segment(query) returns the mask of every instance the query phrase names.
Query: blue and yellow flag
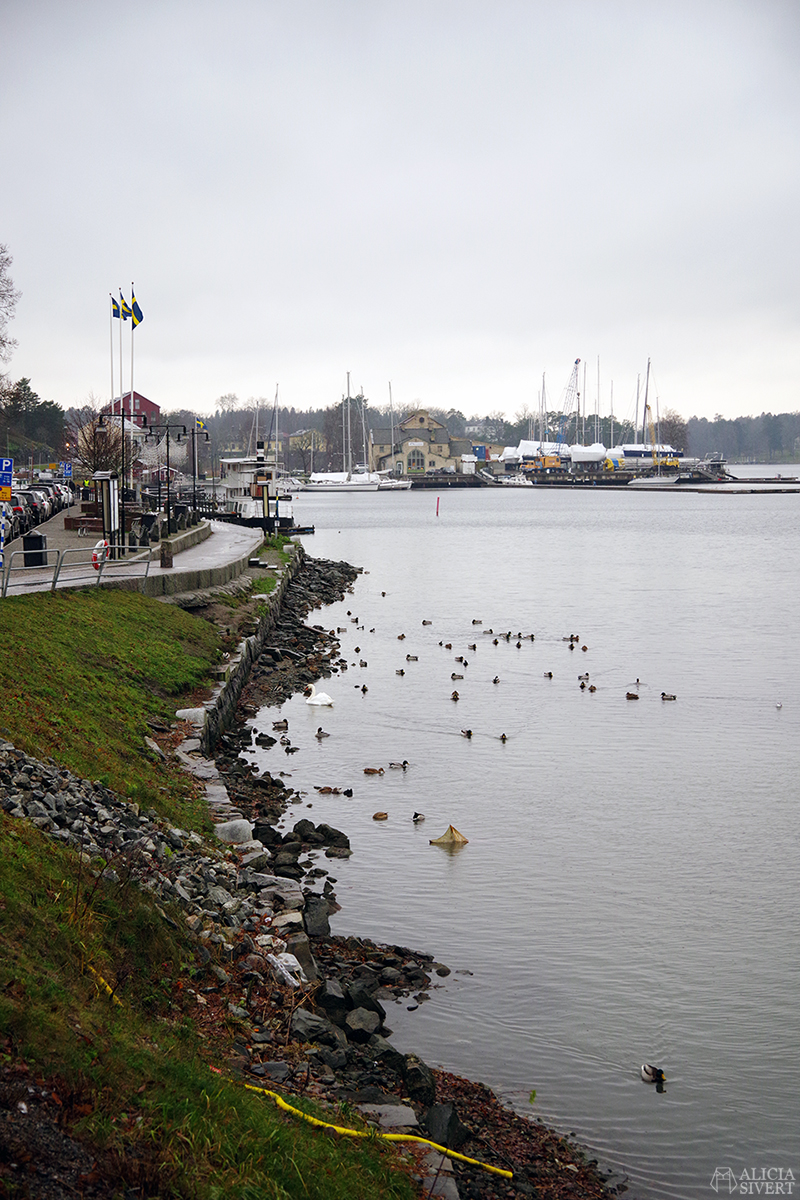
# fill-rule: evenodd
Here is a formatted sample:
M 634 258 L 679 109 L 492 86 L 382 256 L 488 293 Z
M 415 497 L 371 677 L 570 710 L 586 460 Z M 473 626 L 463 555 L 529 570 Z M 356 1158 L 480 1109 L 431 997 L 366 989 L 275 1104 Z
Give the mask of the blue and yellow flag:
M 143 314 L 136 300 L 132 284 L 132 294 L 131 309 L 133 326 L 134 328 L 142 322 L 143 318 Z
M 196 420 L 196 431 L 206 431 L 206 427 L 205 422 L 198 417 Z
M 118 302 L 111 295 L 112 309 L 112 318 L 120 318 L 120 306 Z
M 121 317 L 123 321 L 132 316 L 131 311 L 120 289 L 120 299 Z

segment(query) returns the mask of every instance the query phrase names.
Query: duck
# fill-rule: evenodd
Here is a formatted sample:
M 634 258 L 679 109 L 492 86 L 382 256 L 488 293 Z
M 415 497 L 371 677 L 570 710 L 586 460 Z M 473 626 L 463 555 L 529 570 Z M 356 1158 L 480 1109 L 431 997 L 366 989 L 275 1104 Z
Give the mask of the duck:
M 425 815 L 418 812 L 414 812 L 412 816 L 412 822 L 417 823 L 423 822 L 425 819 Z
M 393 769 L 400 769 L 405 771 L 409 765 L 408 760 L 404 760 L 401 762 L 390 762 L 389 767 Z
M 677 697 L 673 694 L 669 694 L 665 692 L 661 692 L 661 697 L 662 701 L 675 701 Z M 782 707 L 778 703 L 777 707 Z
M 553 679 L 553 675 L 552 671 L 546 671 L 548 672 L 544 672 L 544 677 L 549 679 Z
M 516 644 L 516 648 L 519 649 L 521 648 L 521 641 L 517 641 Z
M 382 775 L 386 772 L 383 767 L 375 768 L 369 767 L 364 769 L 364 774 L 369 775 Z
M 467 648 L 471 651 L 476 651 L 477 649 L 477 644 L 473 643 L 474 644 L 469 644 Z
M 778 701 L 777 703 L 776 701 L 776 709 L 780 710 L 781 708 L 782 710 L 782 702 Z M 668 696 L 664 697 L 662 694 L 662 698 L 671 699 L 675 699 L 675 697 L 673 696 Z
M 347 632 L 345 627 L 337 627 L 336 633 L 343 633 Z
M 280 745 L 286 746 L 291 744 L 290 740 L 288 736 L 285 735 L 280 738 Z
M 588 672 L 587 673 L 579 675 L 578 677 L 579 681 L 587 681 L 588 683 L 590 676 Z
M 406 635 L 404 634 L 402 634 L 397 636 L 397 640 L 404 640 Z
M 574 651 L 575 647 L 575 643 L 571 641 L 570 641 L 568 647 L 570 651 Z
M 452 644 L 450 643 L 446 643 L 444 647 L 445 648 L 449 650 L 452 649 Z
M 507 736 L 504 732 L 499 736 L 499 740 L 504 743 L 508 740 Z
M 322 727 L 318 727 L 315 736 L 317 739 L 321 740 L 330 736 L 330 734 L 323 730 Z
M 288 754 L 292 754 L 298 752 L 299 747 L 288 745 L 285 748 L 285 752 L 288 756 Z
M 381 821 L 388 820 L 388 813 L 380 811 L 373 814 L 373 820 L 377 821 Z
M 495 676 L 492 681 L 495 685 L 499 684 L 500 680 L 498 676 Z
M 384 591 L 381 592 L 381 597 L 385 597 L 386 596 L 386 592 Z
M 477 619 L 473 619 L 472 622 L 473 625 L 482 625 L 482 620 Z
M 582 645 L 581 648 L 582 652 L 586 652 L 588 651 L 588 647 L 586 645 Z
M 472 738 L 472 729 L 463 729 L 460 731 L 462 736 L 468 739 Z
M 456 701 L 458 701 L 460 697 L 458 692 L 459 691 L 455 690 L 451 693 L 451 700 Z
M 362 685 L 361 690 L 362 694 L 366 694 L 368 692 L 368 688 L 366 685 Z
M 432 624 L 433 623 L 429 620 L 423 620 L 422 623 L 423 626 L 428 626 Z
M 494 631 L 491 628 L 482 630 L 483 635 L 493 635 Z
M 587 686 L 586 682 L 583 680 L 581 680 L 580 685 L 579 685 L 581 690 L 585 690 Z
M 591 684 L 588 689 L 590 693 L 595 693 L 597 689 L 595 685 Z
M 342 794 L 348 798 L 352 798 L 353 794 L 353 788 L 345 788 Z
M 278 730 L 283 731 L 288 730 L 288 719 L 276 721 L 272 723 L 273 730 Z
M 455 681 L 458 680 L 463 680 L 464 678 L 463 674 L 451 673 L 451 680 Z
M 406 661 L 413 662 L 419 661 L 418 660 L 418 656 L 414 655 L 407 654 L 406 659 Z
M 396 670 L 396 675 L 401 676 L 405 676 L 405 672 L 403 668 Z
M 455 659 L 456 662 L 461 663 L 463 664 L 464 660 L 464 656 L 457 656 Z
M 306 702 L 308 705 L 325 706 L 331 706 L 335 703 L 327 693 L 323 692 L 317 693 L 313 682 L 305 690 L 307 694 Z
M 626 693 L 626 699 L 631 700 L 638 700 L 639 698 L 638 693 L 630 691 Z
M 359 646 L 355 646 L 354 649 L 354 653 L 360 653 L 361 649 Z
M 661 1083 L 665 1082 L 665 1076 L 664 1072 L 661 1068 L 648 1064 L 642 1064 L 641 1069 L 641 1074 L 643 1081 L 651 1083 Z

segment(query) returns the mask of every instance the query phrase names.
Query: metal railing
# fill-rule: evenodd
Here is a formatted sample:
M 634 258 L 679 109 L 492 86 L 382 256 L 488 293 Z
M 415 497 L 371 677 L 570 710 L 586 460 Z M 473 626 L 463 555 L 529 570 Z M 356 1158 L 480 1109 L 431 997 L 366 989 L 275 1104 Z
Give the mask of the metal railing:
M 91 550 L 82 547 L 59 550 L 38 549 L 34 551 L 16 550 L 11 553 L 2 567 L 2 598 L 6 598 L 10 586 L 22 589 L 55 590 L 61 578 L 61 587 L 100 585 L 101 581 L 114 582 L 123 579 L 139 579 L 142 592 L 149 574 L 151 555 L 149 550 L 133 558 L 111 558 L 111 547 L 96 547 Z M 14 560 L 33 554 L 46 557 L 46 562 L 34 565 L 16 564 Z M 51 566 L 50 555 L 56 555 Z M 18 574 L 12 583 L 12 573 Z M 66 572 L 62 578 L 62 568 Z

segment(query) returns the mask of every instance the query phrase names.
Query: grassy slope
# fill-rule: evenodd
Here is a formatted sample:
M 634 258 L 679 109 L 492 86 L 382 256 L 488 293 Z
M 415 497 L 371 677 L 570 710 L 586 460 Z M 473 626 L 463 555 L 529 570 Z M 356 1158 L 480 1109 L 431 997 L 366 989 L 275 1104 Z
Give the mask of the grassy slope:
M 162 920 L 152 900 L 125 881 L 100 881 L 72 852 L 53 843 L 33 827 L 0 813 L 0 1032 L 9 1039 L 0 1058 L 23 1056 L 33 1069 L 56 1083 L 80 1134 L 119 1179 L 145 1188 L 145 1194 L 198 1198 L 301 1197 L 337 1198 L 410 1197 L 414 1192 L 385 1143 L 338 1140 L 278 1113 L 270 1102 L 210 1073 L 207 1051 L 192 1022 L 186 990 L 194 952 L 179 918 L 174 929 Z M 177 705 L 206 680 L 219 648 L 216 632 L 197 618 L 129 592 L 95 592 L 27 596 L 0 604 L 0 632 L 6 652 L 0 665 L 0 725 L 13 742 L 40 757 L 50 756 L 88 778 L 99 778 L 189 827 L 201 829 L 207 817 L 181 777 L 143 754 L 147 715 L 170 719 Z M 101 981 L 108 981 L 120 1003 L 110 999 Z

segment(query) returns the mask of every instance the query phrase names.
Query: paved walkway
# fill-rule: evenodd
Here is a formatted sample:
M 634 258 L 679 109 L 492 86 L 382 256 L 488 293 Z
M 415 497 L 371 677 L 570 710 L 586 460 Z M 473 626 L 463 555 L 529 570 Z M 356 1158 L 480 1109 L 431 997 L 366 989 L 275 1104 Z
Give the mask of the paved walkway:
M 184 550 L 174 552 L 172 569 L 160 567 L 160 545 L 126 555 L 124 559 L 106 561 L 101 571 L 93 567 L 92 554 L 97 537 L 79 537 L 77 531 L 64 529 L 64 517 L 74 513 L 74 509 L 63 511 L 35 529 L 46 537 L 46 565 L 24 567 L 22 539 L 16 539 L 5 549 L 3 575 L 6 595 L 11 596 L 52 589 L 54 576 L 58 567 L 57 588 L 114 584 L 143 591 L 150 596 L 166 595 L 222 584 L 238 576 L 246 568 L 250 557 L 263 542 L 262 531 L 222 522 L 209 522 L 210 534 L 201 542 Z

